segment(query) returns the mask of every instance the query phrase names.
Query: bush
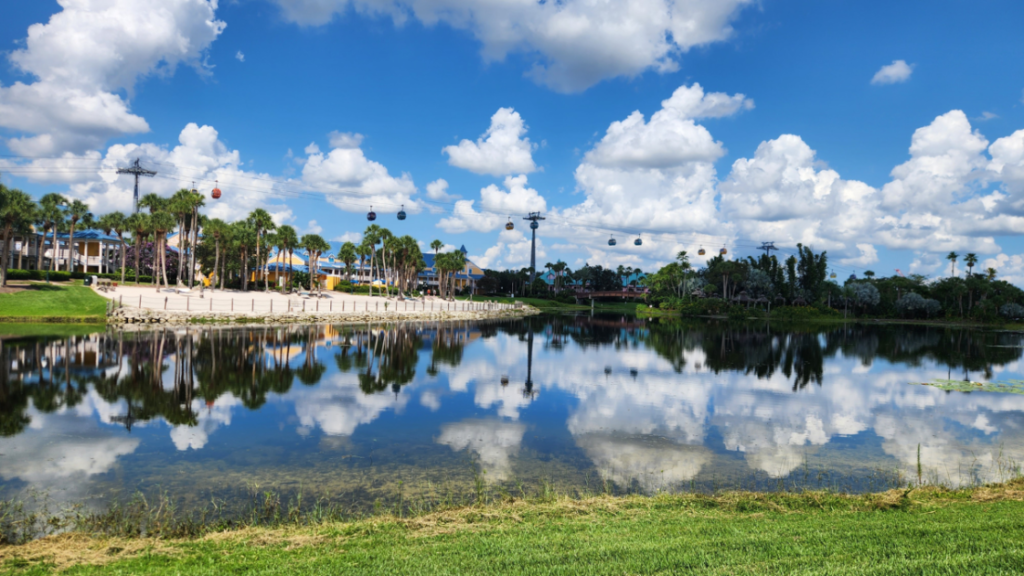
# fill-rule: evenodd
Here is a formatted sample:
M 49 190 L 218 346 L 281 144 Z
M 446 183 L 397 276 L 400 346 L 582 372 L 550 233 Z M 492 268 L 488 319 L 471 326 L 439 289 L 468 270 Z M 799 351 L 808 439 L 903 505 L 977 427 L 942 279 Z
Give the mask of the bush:
M 771 318 L 779 320 L 793 320 L 797 321 L 808 320 L 819 320 L 833 318 L 842 318 L 842 313 L 836 310 L 806 306 L 780 306 L 771 308 Z
M 81 272 L 51 271 L 49 274 L 49 280 L 53 282 L 64 282 L 72 280 L 80 280 L 90 276 L 95 276 L 99 278 L 108 279 L 119 281 L 121 277 L 120 272 L 114 273 L 87 273 Z M 7 271 L 7 279 L 12 280 L 45 281 L 48 273 L 44 270 L 29 270 L 11 269 Z M 126 271 L 125 282 L 134 282 L 134 274 Z M 152 278 L 149 276 L 140 276 L 140 282 L 151 282 Z
M 1009 303 L 1003 305 L 999 310 L 1000 315 L 1011 320 L 1018 320 L 1024 318 L 1024 306 L 1013 303 Z

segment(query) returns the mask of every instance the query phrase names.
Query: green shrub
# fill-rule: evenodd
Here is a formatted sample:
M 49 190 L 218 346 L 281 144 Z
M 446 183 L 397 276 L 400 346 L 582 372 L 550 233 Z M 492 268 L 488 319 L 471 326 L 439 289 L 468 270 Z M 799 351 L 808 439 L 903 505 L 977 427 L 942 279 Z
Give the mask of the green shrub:
M 842 312 L 824 307 L 800 306 L 780 306 L 771 308 L 770 318 L 780 320 L 811 320 L 834 319 L 842 318 Z

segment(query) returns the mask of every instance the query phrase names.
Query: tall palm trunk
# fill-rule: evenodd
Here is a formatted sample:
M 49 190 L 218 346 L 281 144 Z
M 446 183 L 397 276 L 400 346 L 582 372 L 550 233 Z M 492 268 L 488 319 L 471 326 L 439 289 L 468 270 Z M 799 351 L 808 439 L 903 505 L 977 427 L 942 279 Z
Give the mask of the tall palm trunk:
M 39 237 L 37 248 L 37 255 L 36 270 L 42 270 L 43 251 L 43 247 L 45 242 L 45 238 L 48 232 L 49 228 L 44 225 L 43 232 Z
M 52 271 L 57 271 L 56 265 L 58 252 L 57 233 L 57 227 L 55 224 L 52 228 L 51 258 L 50 269 Z
M 259 226 L 257 224 L 256 229 L 256 265 L 258 271 L 261 261 L 261 252 L 260 248 L 261 231 Z M 259 279 L 257 276 L 254 280 L 258 288 Z
M 120 244 L 121 248 L 120 256 L 121 272 L 121 277 L 120 281 L 122 285 L 125 283 L 126 267 L 126 244 L 124 239 L 123 234 L 118 234 Z
M 74 234 L 76 221 L 73 218 L 72 220 L 69 233 L 68 250 L 68 260 L 67 269 L 68 273 L 73 272 L 74 254 Z
M 215 237 L 215 264 L 213 268 L 213 273 L 219 276 L 220 252 L 220 241 L 219 237 Z M 211 284 L 211 288 L 214 286 Z

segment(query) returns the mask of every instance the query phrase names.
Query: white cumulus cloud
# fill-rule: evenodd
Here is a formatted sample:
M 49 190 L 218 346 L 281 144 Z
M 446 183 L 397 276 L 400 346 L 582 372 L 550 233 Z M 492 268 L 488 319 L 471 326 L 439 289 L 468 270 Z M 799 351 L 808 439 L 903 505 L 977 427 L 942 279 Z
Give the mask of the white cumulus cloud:
M 130 112 L 128 102 L 116 92 L 124 90 L 130 94 L 138 79 L 151 75 L 171 75 L 179 64 L 190 65 L 204 73 L 203 57 L 207 49 L 225 28 L 225 24 L 215 19 L 216 0 L 60 0 L 62 11 L 52 16 L 48 22 L 30 25 L 24 47 L 9 54 L 8 58 L 17 69 L 36 78 L 34 82 L 0 86 L 0 126 L 21 134 L 6 141 L 14 153 L 29 156 L 53 155 L 66 151 L 79 153 L 99 147 L 108 138 L 124 134 L 147 132 L 150 128 L 143 118 Z
M 871 81 L 872 85 L 884 85 L 904 82 L 908 80 L 913 72 L 914 65 L 902 60 L 894 60 L 891 64 L 883 66 L 876 72 Z
M 490 127 L 476 142 L 465 139 L 458 144 L 443 148 L 443 152 L 449 156 L 449 164 L 479 174 L 487 174 L 498 176 L 509 174 L 524 174 L 532 172 L 537 169 L 532 157 L 532 151 L 535 147 L 525 136 L 527 128 L 521 116 L 511 108 L 501 108 L 492 116 Z
M 663 73 L 677 71 L 679 56 L 691 49 L 728 39 L 733 33 L 731 23 L 742 7 L 754 3 L 750 0 L 639 0 L 610 2 L 606 0 L 563 0 L 558 2 L 461 0 L 275 0 L 288 20 L 304 25 L 320 25 L 351 10 L 361 16 L 390 16 L 398 26 L 411 17 L 428 26 L 443 24 L 470 32 L 481 44 L 482 57 L 487 62 L 500 61 L 510 54 L 522 54 L 535 62 L 527 75 L 536 81 L 560 92 L 578 92 L 606 79 L 618 77 L 634 77 L 648 70 Z

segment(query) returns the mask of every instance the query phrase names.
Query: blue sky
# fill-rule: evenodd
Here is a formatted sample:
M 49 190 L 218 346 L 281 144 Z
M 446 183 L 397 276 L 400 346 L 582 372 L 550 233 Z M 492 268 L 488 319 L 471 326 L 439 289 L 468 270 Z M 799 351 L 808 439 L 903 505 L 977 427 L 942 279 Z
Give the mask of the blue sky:
M 1020 235 L 1024 230 L 1024 46 L 1019 29 L 1024 7 L 1019 3 L 694 0 L 690 2 L 569 0 L 556 4 L 462 0 L 66 0 L 10 3 L 0 24 L 0 45 L 7 55 L 0 69 L 0 166 L 4 180 L 37 196 L 53 190 L 85 199 L 99 212 L 129 208 L 130 182 L 112 169 L 138 156 L 161 173 L 143 188 L 166 194 L 193 181 L 206 190 L 218 179 L 225 194 L 210 213 L 231 220 L 261 205 L 300 231 L 318 231 L 328 239 L 356 238 L 371 203 L 391 230 L 466 248 L 484 267 L 520 267 L 529 261 L 521 216 L 532 209 L 545 211 L 538 260 L 657 267 L 681 249 L 748 255 L 765 239 L 791 252 L 798 240 L 829 251 L 837 273 L 913 271 L 935 276 L 947 273 L 946 251 L 975 252 L 1002 276 L 1024 285 Z M 400 225 L 392 214 L 404 203 L 411 217 Z M 511 234 L 501 226 L 510 215 L 518 225 Z M 610 233 L 620 240 L 615 250 L 606 245 Z

